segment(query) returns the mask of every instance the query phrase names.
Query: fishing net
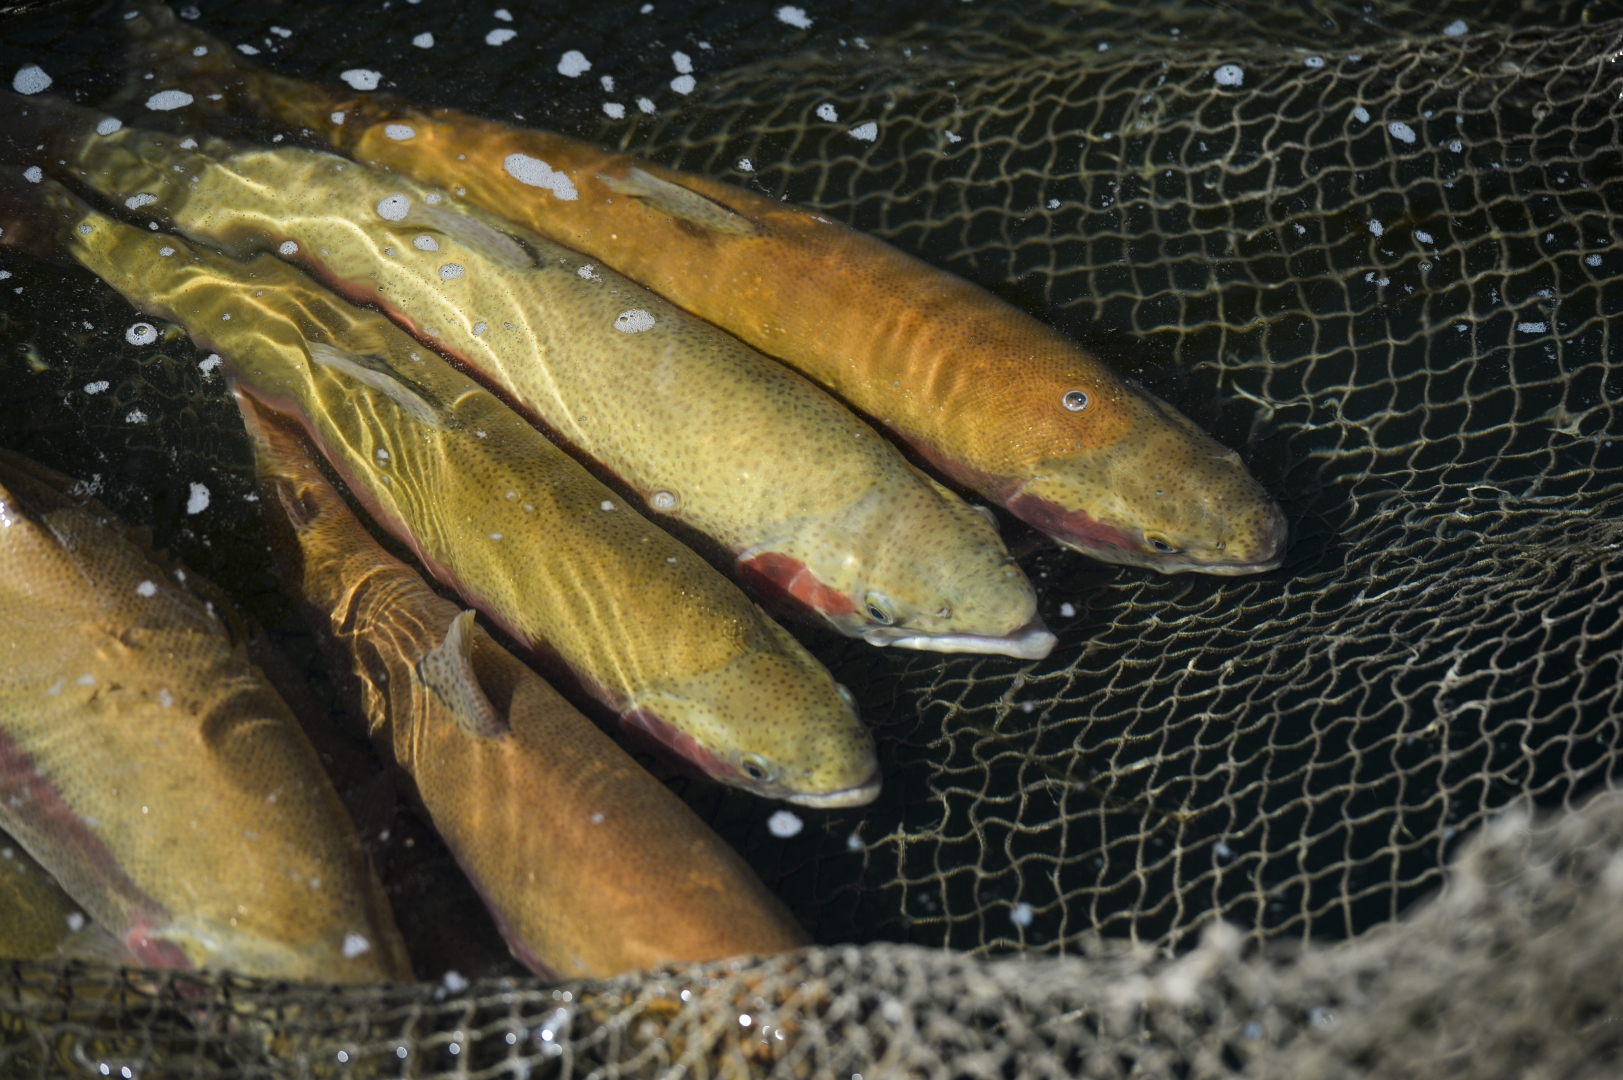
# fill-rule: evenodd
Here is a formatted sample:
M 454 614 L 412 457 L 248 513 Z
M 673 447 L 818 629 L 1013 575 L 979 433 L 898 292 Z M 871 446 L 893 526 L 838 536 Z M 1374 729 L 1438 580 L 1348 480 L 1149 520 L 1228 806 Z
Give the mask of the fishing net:
M 600 6 L 520 16 L 526 51 L 488 48 L 485 10 L 443 4 L 435 64 L 408 63 L 412 23 L 356 18 L 327 34 L 319 9 L 208 6 L 197 25 L 265 45 L 278 71 L 328 81 L 360 59 L 378 63 L 411 98 L 570 131 L 817 207 L 995 290 L 1082 340 L 1238 449 L 1293 523 L 1285 566 L 1254 578 L 1160 577 L 1050 549 L 1004 520 L 1061 643 L 1045 662 L 896 653 L 798 631 L 858 697 L 881 745 L 886 792 L 862 810 L 810 813 L 791 838 L 769 829 L 770 806 L 735 792 L 673 781 L 807 924 L 823 947 L 804 956 L 556 989 L 525 982 L 335 991 L 56 967 L 11 968 L 3 1019 L 31 1070 L 47 1060 L 176 1075 L 303 1069 L 507 1076 L 542 1066 L 602 1076 L 627 1073 L 930 1074 L 1354 1075 L 1546 1061 L 1549 1075 L 1584 1075 L 1586 1055 L 1618 1054 L 1603 1032 L 1619 989 L 1602 857 L 1496 826 L 1440 905 L 1393 922 L 1439 884 L 1462 838 L 1514 805 L 1570 810 L 1618 784 L 1623 733 L 1623 449 L 1617 448 L 1623 268 L 1614 205 L 1622 194 L 1623 14 L 1613 4 L 1244 4 L 1190 5 L 805 5 L 810 30 L 784 23 L 773 5 L 658 5 L 643 23 Z M 217 581 L 280 639 L 323 702 L 331 692 L 270 571 L 239 425 L 184 340 L 146 351 L 123 346 L 129 309 L 90 278 L 5 256 L 26 290 L 6 303 L 5 444 L 103 486 L 100 496 Z M 504 972 L 488 926 L 461 952 L 446 943 L 480 920 L 429 835 L 403 853 L 401 815 L 373 809 L 363 781 L 344 786 L 411 938 L 420 972 Z M 0 42 L 0 62 L 56 57 L 53 75 L 85 101 L 121 84 L 115 15 L 42 17 Z M 698 63 L 697 90 L 610 121 L 600 105 L 666 86 L 675 48 Z M 574 47 L 621 83 L 614 93 L 552 73 L 554 55 Z M 192 478 L 220 494 L 212 517 L 183 512 Z M 1545 836 L 1615 834 L 1591 814 Z M 1273 951 L 1319 939 L 1348 941 L 1284 962 Z

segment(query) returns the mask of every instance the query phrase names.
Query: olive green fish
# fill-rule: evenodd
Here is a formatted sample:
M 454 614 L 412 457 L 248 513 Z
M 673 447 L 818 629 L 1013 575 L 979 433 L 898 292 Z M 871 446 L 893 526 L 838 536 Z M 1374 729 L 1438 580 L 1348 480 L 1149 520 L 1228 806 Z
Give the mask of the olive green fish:
M 88 916 L 117 936 L 134 961 L 153 967 L 218 967 L 261 976 L 348 982 L 410 978 L 411 971 L 390 910 L 342 805 L 293 715 L 254 667 L 218 612 L 187 585 L 185 572 L 155 563 L 103 506 L 71 495 L 71 481 L 12 454 L 0 452 L 0 714 L 0 824 L 47 869 Z
M 45 166 L 65 157 L 64 173 L 160 223 L 240 256 L 270 251 L 308 267 L 350 299 L 377 305 L 420 340 L 466 365 L 569 444 L 614 472 L 654 514 L 706 534 L 732 554 L 745 581 L 875 645 L 1041 658 L 1056 641 L 1037 616 L 1035 592 L 1002 544 L 992 520 L 910 465 L 895 447 L 810 381 L 601 265 L 435 189 L 316 151 L 232 146 L 129 128 L 98 135 L 99 114 L 49 102 L 21 100 L 4 126 L 17 140 L 46 142 Z
M 740 858 L 682 802 L 534 674 L 475 625 L 472 615 L 433 593 L 417 573 L 387 554 L 360 524 L 302 450 L 296 435 L 239 391 L 238 402 L 253 438 L 262 491 L 284 574 L 383 753 L 409 773 L 436 829 L 484 897 L 513 953 L 542 976 L 602 977 L 670 962 L 693 962 L 749 953 L 776 953 L 810 943 L 804 931 Z
M 145 311 L 183 324 L 204 347 L 218 350 L 243 390 L 272 409 L 298 419 L 373 517 L 410 546 L 430 570 L 528 646 L 554 656 L 628 724 L 645 732 L 716 779 L 772 797 L 818 806 L 854 805 L 874 799 L 880 783 L 874 745 L 843 690 L 814 658 L 708 563 L 651 523 L 503 404 L 375 312 L 351 306 L 288 264 L 264 255 L 245 265 L 177 239 L 126 225 L 87 207 L 48 179 L 38 189 L 70 254 Z

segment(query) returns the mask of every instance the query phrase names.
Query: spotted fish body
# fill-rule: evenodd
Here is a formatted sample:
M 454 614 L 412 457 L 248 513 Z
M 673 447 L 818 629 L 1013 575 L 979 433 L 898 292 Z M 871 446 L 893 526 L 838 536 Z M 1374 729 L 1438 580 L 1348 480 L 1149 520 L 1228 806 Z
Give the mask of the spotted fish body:
M 219 614 L 185 584 L 183 573 L 157 565 L 103 506 L 68 495 L 71 481 L 14 455 L 0 453 L 0 739 L 0 824 L 51 873 L 84 914 L 118 937 L 128 961 L 155 967 L 219 967 L 266 977 L 359 982 L 412 976 L 386 900 L 341 803 L 293 715 L 253 666 Z
M 56 125 L 57 146 L 76 159 L 75 178 L 190 237 L 244 255 L 271 250 L 305 266 L 350 298 L 378 305 L 423 342 L 465 364 L 565 441 L 619 476 L 652 512 L 710 536 L 736 557 L 745 580 L 815 613 L 839 631 L 881 645 L 1041 657 L 1055 642 L 1037 617 L 1035 594 L 986 517 L 912 467 L 891 444 L 812 383 L 593 261 L 474 209 L 437 190 L 327 154 L 298 149 L 248 149 L 211 141 L 192 151 L 173 136 L 127 128 L 106 137 L 95 134 L 96 115 L 57 109 L 66 118 L 80 117 L 77 137 Z M 32 102 L 24 108 L 49 116 L 52 106 Z
M 353 694 L 380 750 L 410 774 L 433 824 L 484 897 L 515 955 L 540 974 L 552 977 L 603 977 L 664 964 L 779 952 L 810 943 L 804 932 L 743 861 L 684 804 L 520 662 L 476 627 L 469 614 L 430 591 L 418 574 L 383 551 L 306 457 L 295 437 L 243 394 L 238 397 L 254 441 L 260 479 L 285 576 Z
M 388 96 L 325 90 L 240 63 L 224 46 L 192 55 L 207 38 L 162 12 L 133 21 L 140 69 L 222 98 L 201 108 L 255 110 L 316 133 L 358 160 L 466 193 L 467 200 L 601 261 L 808 376 L 885 426 L 948 476 L 995 501 L 1064 544 L 1106 561 L 1149 567 L 1163 572 L 1252 573 L 1279 565 L 1286 534 L 1285 517 L 1237 457 L 1164 402 L 1128 383 L 1074 342 L 974 285 L 812 212 L 696 175 L 682 173 L 559 135 L 479 119 L 449 110 L 421 111 Z
M 498 400 L 373 312 L 353 307 L 286 263 L 265 255 L 244 265 L 174 238 L 125 225 L 86 207 L 47 179 L 39 191 L 59 215 L 69 254 L 148 313 L 174 320 L 223 357 L 245 393 L 300 422 L 376 519 L 413 549 L 426 566 L 526 645 L 554 657 L 628 724 L 641 729 L 719 781 L 809 805 L 851 805 L 870 801 L 880 788 L 873 742 L 825 668 L 708 563 L 642 517 Z

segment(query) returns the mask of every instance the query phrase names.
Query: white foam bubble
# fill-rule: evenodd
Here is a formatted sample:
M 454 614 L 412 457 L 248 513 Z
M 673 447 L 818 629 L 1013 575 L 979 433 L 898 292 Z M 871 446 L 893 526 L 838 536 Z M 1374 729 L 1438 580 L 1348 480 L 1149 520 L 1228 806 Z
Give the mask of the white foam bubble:
M 356 933 L 349 933 L 344 938 L 341 949 L 343 956 L 347 959 L 353 959 L 370 951 L 371 946 L 369 942 L 363 935 Z
M 1244 76 L 1243 69 L 1236 64 L 1224 64 L 1217 68 L 1214 74 L 1214 78 L 1218 85 L 1223 86 L 1236 87 L 1242 85 Z
M 559 73 L 572 78 L 577 77 L 591 69 L 591 64 L 584 54 L 577 50 L 569 50 L 562 55 L 557 64 L 557 69 Z
M 616 508 L 612 502 L 613 501 L 605 500 L 600 503 L 600 509 L 604 511 L 612 511 Z
M 122 121 L 116 118 L 108 117 L 98 122 L 96 129 L 97 133 L 104 136 L 113 134 L 123 127 Z
M 380 200 L 376 208 L 378 215 L 389 221 L 402 221 L 410 211 L 410 203 L 406 196 L 399 194 L 392 194 Z
M 412 241 L 414 248 L 423 251 L 439 251 L 439 245 L 433 236 L 423 234 L 416 237 Z
M 190 105 L 194 100 L 192 95 L 184 91 L 176 89 L 171 89 L 158 92 L 147 99 L 146 106 L 151 111 L 172 111 Z
M 1592 267 L 1597 267 L 1601 265 L 1602 259 L 1599 254 L 1591 254 L 1585 257 L 1585 264 Z
M 503 8 L 498 8 L 493 13 L 493 17 L 500 21 L 509 22 L 513 22 L 513 17 L 507 9 Z
M 428 49 L 433 47 L 435 43 L 434 35 L 430 32 L 425 32 L 417 35 L 412 38 L 412 44 L 417 47 L 424 49 Z
M 210 492 L 205 484 L 193 482 L 189 485 L 189 496 L 186 507 L 187 513 L 191 515 L 199 514 L 210 505 Z
M 1015 904 L 1008 914 L 1011 923 L 1023 929 L 1030 926 L 1034 917 L 1034 912 L 1030 904 L 1023 902 Z
M 646 114 L 652 114 L 656 111 L 656 107 L 653 101 L 647 97 L 643 96 L 639 96 L 635 101 L 640 111 Z
M 1317 69 L 1322 68 L 1326 65 L 1323 58 L 1319 56 L 1310 56 L 1304 59 L 1304 63 L 1308 68 Z
M 206 358 L 200 362 L 198 366 L 201 372 L 206 376 L 221 365 L 222 361 L 218 354 L 211 354 Z
M 852 128 L 849 133 L 851 137 L 860 141 L 874 142 L 877 138 L 878 127 L 876 122 L 869 121 Z
M 281 243 L 278 248 L 278 252 L 284 256 L 291 256 L 297 253 L 299 248 L 296 242 L 292 240 L 288 240 Z
M 415 130 L 410 125 L 396 123 L 385 125 L 385 135 L 393 141 L 406 141 L 415 137 Z
M 158 202 L 157 197 L 148 193 L 139 193 L 130 197 L 125 200 L 125 205 L 131 209 L 137 209 L 143 206 L 149 205 Z
M 175 248 L 168 246 L 164 246 L 159 249 L 160 256 L 165 257 L 169 257 L 175 255 Z
M 1352 111 L 1352 116 L 1360 122 L 1367 123 L 1370 119 L 1370 115 L 1362 105 L 1356 105 Z
M 330 114 L 331 121 L 336 125 L 343 125 L 346 113 L 343 111 L 335 111 Z
M 125 337 L 130 344 L 140 346 L 150 345 L 158 339 L 158 332 L 152 324 L 144 322 L 137 322 L 129 327 L 126 331 Z
M 604 75 L 600 77 L 600 84 L 605 92 L 612 93 L 615 88 L 615 79 L 610 75 Z
M 585 264 L 577 269 L 577 275 L 585 280 L 596 281 L 601 281 L 601 277 L 595 272 L 595 267 L 591 264 Z
M 343 81 L 354 89 L 362 91 L 371 91 L 377 88 L 382 78 L 382 74 L 374 70 L 357 68 L 347 70 L 341 73 L 340 77 Z
M 1368 229 L 1376 238 L 1381 237 L 1384 233 L 1384 227 L 1380 221 L 1372 218 L 1368 223 Z
M 195 149 L 199 146 L 195 139 L 188 137 L 181 141 L 180 146 L 185 149 Z
M 617 330 L 627 333 L 636 333 L 650 330 L 655 326 L 656 321 L 653 315 L 644 309 L 630 309 L 620 313 L 616 319 L 614 325 Z
M 1525 321 L 1517 324 L 1517 329 L 1521 332 L 1527 334 L 1542 334 L 1548 331 L 1547 323 L 1539 322 Z
M 1392 136 L 1408 144 L 1413 144 L 1417 137 L 1415 131 L 1407 124 L 1401 121 L 1391 121 L 1388 125 L 1388 129 Z
M 465 268 L 459 264 L 453 263 L 448 263 L 440 266 L 438 273 L 441 279 L 447 282 L 461 278 L 465 275 Z
M 472 329 L 473 336 L 480 336 L 487 332 L 489 326 L 487 322 L 483 321 L 478 321 Z
M 453 969 L 446 971 L 443 977 L 443 982 L 446 990 L 453 994 L 460 994 L 467 990 L 470 985 L 469 980 Z
M 745 157 L 738 160 L 737 167 L 740 171 L 748 173 L 754 171 L 754 166 L 750 158 Z
M 776 838 L 790 838 L 796 836 L 803 830 L 804 824 L 801 818 L 790 810 L 779 810 L 772 814 L 768 820 L 768 829 Z
M 1456 19 L 1444 28 L 1443 32 L 1445 35 L 1455 37 L 1465 35 L 1468 31 L 1468 27 L 1464 20 Z
M 66 915 L 66 922 L 71 932 L 76 933 L 80 931 L 86 924 L 85 916 L 81 913 L 73 912 Z
M 486 44 L 492 46 L 500 46 L 517 36 L 516 31 L 506 28 L 497 28 L 488 32 L 485 37 Z
M 691 94 L 696 85 L 695 78 L 691 75 L 679 75 L 671 80 L 670 86 L 673 91 L 683 95 Z
M 1425 231 L 1416 229 L 1414 235 L 1420 242 L 1429 244 L 1433 242 L 1433 236 Z
M 551 190 L 556 198 L 567 201 L 577 200 L 578 192 L 567 174 L 554 170 L 545 162 L 521 153 L 513 153 L 504 158 L 504 170 L 515 179 L 526 185 Z
M 602 106 L 603 112 L 612 119 L 617 120 L 621 120 L 625 118 L 626 112 L 625 106 L 621 103 L 613 102 L 605 102 Z
M 98 380 L 86 384 L 83 391 L 88 395 L 93 395 L 109 390 L 110 384 L 107 380 Z
M 798 29 L 809 29 L 814 21 L 808 17 L 804 9 L 794 6 L 786 5 L 778 8 L 775 13 L 779 21 Z
M 833 123 L 838 121 L 838 114 L 834 105 L 830 103 L 821 103 L 815 110 L 815 114 L 821 119 L 827 122 Z
M 37 64 L 30 64 L 22 67 L 15 73 L 12 84 L 13 90 L 19 94 L 30 95 L 40 93 L 52 85 L 52 78 Z
M 37 166 L 29 166 L 23 173 L 25 179 L 32 183 L 41 183 L 43 176 L 41 168 Z
M 206 55 L 208 51 L 207 46 L 199 45 L 192 50 L 192 55 L 195 57 L 200 57 Z
M 141 596 L 150 598 L 156 595 L 157 587 L 153 581 L 149 580 L 144 580 L 136 586 L 136 592 Z
M 678 50 L 671 53 L 671 58 L 676 71 L 681 74 L 691 74 L 694 70 L 691 58 L 685 52 Z
M 245 55 L 251 56 L 260 55 L 260 50 L 252 45 L 243 43 L 237 46 L 238 50 Z
M 1076 610 L 1073 604 L 1068 602 L 1060 604 L 1060 615 L 1065 618 L 1071 618 L 1075 616 Z

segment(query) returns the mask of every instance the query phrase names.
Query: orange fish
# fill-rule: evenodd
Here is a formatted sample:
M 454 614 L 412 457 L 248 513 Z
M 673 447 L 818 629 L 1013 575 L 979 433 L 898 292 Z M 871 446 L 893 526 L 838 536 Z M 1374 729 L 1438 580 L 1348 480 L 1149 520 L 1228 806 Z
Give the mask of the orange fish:
M 784 951 L 810 943 L 804 931 L 740 858 L 687 807 L 537 676 L 477 627 L 472 614 L 437 596 L 416 572 L 387 554 L 361 525 L 302 450 L 297 439 L 239 390 L 236 398 L 253 440 L 267 510 L 288 585 L 298 595 L 382 752 L 411 775 L 433 824 L 489 905 L 514 955 L 545 977 L 603 977 L 665 963 Z
M 358 160 L 456 191 L 469 201 L 601 261 L 810 377 L 885 426 L 948 476 L 994 501 L 1062 543 L 1108 562 L 1144 566 L 1168 573 L 1250 574 L 1278 566 L 1286 536 L 1285 517 L 1238 458 L 1169 405 L 1123 379 L 1068 338 L 970 283 L 817 214 L 704 177 L 683 173 L 560 135 L 480 119 L 451 110 L 420 110 L 386 95 L 330 90 L 274 75 L 237 60 L 230 48 L 175 21 L 166 9 L 149 9 L 127 25 L 145 38 L 135 51 L 135 69 L 192 90 L 205 110 L 248 109 L 308 129 Z

